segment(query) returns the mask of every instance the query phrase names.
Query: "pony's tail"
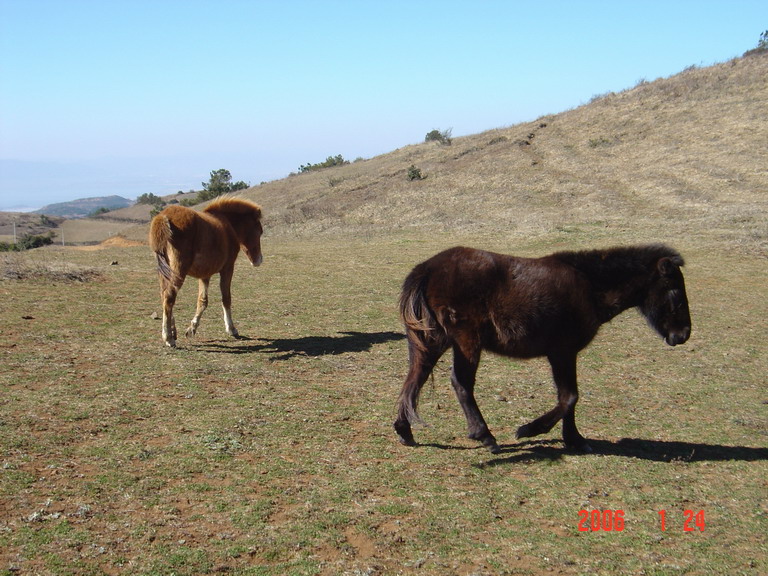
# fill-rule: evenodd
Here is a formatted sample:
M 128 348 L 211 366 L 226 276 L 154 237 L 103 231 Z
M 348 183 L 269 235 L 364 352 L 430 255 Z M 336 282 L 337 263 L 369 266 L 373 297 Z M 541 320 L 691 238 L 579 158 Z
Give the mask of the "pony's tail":
M 428 275 L 425 271 L 417 267 L 405 280 L 400 299 L 400 315 L 404 325 L 409 347 L 409 358 L 410 364 L 409 373 L 398 400 L 400 417 L 415 425 L 426 425 L 417 412 L 419 393 L 426 377 L 423 373 L 427 370 L 431 372 L 433 357 L 441 345 L 440 341 L 445 335 L 428 304 L 426 294 Z
M 163 215 L 158 215 L 153 218 L 150 226 L 149 237 L 149 243 L 150 247 L 156 256 L 159 274 L 166 280 L 171 282 L 175 275 L 168 259 L 168 248 L 172 234 L 171 224 L 168 218 Z
M 417 268 L 411 272 L 404 282 L 400 298 L 400 316 L 406 330 L 406 335 L 410 345 L 422 352 L 426 352 L 428 348 L 428 341 L 434 338 L 434 333 L 439 327 L 432 312 L 427 303 L 426 294 L 427 275 Z

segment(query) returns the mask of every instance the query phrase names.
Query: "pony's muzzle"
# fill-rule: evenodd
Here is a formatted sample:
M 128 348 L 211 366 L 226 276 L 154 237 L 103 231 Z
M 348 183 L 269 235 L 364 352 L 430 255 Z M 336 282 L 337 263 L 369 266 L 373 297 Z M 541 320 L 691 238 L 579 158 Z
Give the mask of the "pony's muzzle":
M 685 343 L 690 337 L 691 329 L 690 327 L 686 327 L 677 331 L 670 331 L 664 339 L 667 344 L 671 346 L 674 346 Z
M 256 258 L 252 257 L 250 252 L 246 252 L 247 256 L 254 267 L 257 267 L 261 265 L 263 261 L 263 255 L 260 251 Z

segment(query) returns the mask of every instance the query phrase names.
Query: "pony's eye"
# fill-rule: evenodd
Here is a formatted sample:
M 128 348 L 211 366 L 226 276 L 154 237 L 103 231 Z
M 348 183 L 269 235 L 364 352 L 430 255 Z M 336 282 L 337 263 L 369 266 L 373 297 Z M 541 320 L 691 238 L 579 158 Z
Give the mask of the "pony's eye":
M 667 298 L 671 311 L 674 312 L 678 311 L 682 307 L 682 302 L 679 290 L 670 290 L 667 294 Z

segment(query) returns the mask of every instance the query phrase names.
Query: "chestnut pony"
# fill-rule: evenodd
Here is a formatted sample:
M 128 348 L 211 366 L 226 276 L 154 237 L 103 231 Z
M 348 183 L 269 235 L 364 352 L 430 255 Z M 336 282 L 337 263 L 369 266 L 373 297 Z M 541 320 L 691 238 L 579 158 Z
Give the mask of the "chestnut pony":
M 219 274 L 226 333 L 236 337 L 238 333 L 231 318 L 231 283 L 235 262 L 241 247 L 254 267 L 260 265 L 263 259 L 260 242 L 262 231 L 260 206 L 244 199 L 229 197 L 220 197 L 212 202 L 201 212 L 177 205 L 168 206 L 153 218 L 150 226 L 149 243 L 157 259 L 163 309 L 162 338 L 169 347 L 175 347 L 177 335 L 173 310 L 177 295 L 187 275 L 200 279 L 196 312 L 186 333 L 187 338 L 194 335 L 208 303 L 208 289 L 210 278 L 215 274 Z
M 548 357 L 559 399 L 552 410 L 518 429 L 516 438 L 531 437 L 550 431 L 562 418 L 565 446 L 590 452 L 586 439 L 578 432 L 575 421 L 575 407 L 578 399 L 576 363 L 578 353 L 590 343 L 602 325 L 626 309 L 637 307 L 651 326 L 672 346 L 684 343 L 690 336 L 691 322 L 681 266 L 685 263 L 677 252 L 663 245 L 646 245 L 579 252 L 561 252 L 537 259 L 516 257 L 461 247 L 449 249 L 416 266 L 404 281 L 400 302 L 400 311 L 408 340 L 410 367 L 398 401 L 398 414 L 394 426 L 402 444 L 415 445 L 410 424 L 421 423 L 416 409 L 420 391 L 442 354 L 450 347 L 453 351 L 452 385 L 466 417 L 470 438 L 480 441 L 494 454 L 499 448 L 480 411 L 474 396 L 475 378 L 482 350 L 517 358 Z

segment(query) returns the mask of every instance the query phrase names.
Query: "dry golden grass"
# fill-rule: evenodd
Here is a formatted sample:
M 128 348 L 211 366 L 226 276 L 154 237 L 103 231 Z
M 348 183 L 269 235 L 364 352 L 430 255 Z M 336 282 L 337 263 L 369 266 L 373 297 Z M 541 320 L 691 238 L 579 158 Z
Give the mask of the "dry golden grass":
M 768 125 L 763 118 L 768 100 L 768 56 L 754 56 L 702 69 L 690 69 L 674 77 L 640 85 L 628 91 L 601 96 L 586 106 L 524 124 L 453 140 L 452 147 L 429 143 L 408 146 L 385 155 L 338 168 L 298 175 L 250 189 L 245 195 L 263 204 L 271 234 L 304 235 L 335 232 L 368 234 L 399 229 L 455 231 L 526 238 L 577 229 L 591 229 L 595 239 L 625 237 L 628 228 L 630 240 L 697 240 L 727 244 L 765 255 L 767 247 Z M 408 182 L 407 170 L 415 164 L 427 178 Z

